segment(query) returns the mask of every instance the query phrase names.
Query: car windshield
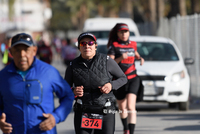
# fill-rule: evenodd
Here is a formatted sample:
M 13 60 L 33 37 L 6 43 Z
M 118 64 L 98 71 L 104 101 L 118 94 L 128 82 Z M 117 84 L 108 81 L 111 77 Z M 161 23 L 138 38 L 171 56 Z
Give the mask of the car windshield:
M 89 32 L 93 34 L 94 34 L 97 39 L 100 38 L 108 38 L 109 36 L 109 32 L 111 31 L 87 31 Z M 134 32 L 131 32 L 130 30 L 130 36 L 135 36 Z
M 179 59 L 177 54 L 174 48 L 171 44 L 163 43 L 144 42 L 137 42 L 137 50 L 140 55 L 146 60 L 144 61 L 178 61 Z M 104 45 L 98 45 L 97 50 L 98 52 L 102 53 L 107 54 L 108 49 L 107 48 L 106 44 Z
M 178 61 L 179 59 L 177 54 L 174 48 L 171 44 L 163 43 L 144 42 L 137 42 L 137 50 L 140 55 L 146 60 L 144 61 Z

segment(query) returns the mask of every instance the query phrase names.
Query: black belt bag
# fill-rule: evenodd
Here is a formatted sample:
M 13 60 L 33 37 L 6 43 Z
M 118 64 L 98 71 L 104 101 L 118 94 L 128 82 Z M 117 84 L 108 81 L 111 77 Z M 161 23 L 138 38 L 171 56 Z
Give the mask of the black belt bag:
M 83 105 L 76 103 L 74 106 L 74 111 L 76 112 L 77 111 L 81 111 L 86 113 L 90 113 L 103 114 L 103 111 L 104 107 L 96 105 Z
M 86 113 L 90 113 L 103 114 L 103 109 L 105 108 L 97 105 L 83 105 L 82 107 L 82 111 Z

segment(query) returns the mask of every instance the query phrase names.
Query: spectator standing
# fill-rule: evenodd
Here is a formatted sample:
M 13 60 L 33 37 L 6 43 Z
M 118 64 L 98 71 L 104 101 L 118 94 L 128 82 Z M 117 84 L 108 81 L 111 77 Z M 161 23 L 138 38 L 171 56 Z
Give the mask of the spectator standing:
M 9 48 L 11 44 L 11 37 L 9 36 L 7 36 L 5 40 L 5 43 L 2 43 L 1 46 L 2 60 L 2 61 L 5 66 L 11 63 L 11 62 L 13 58 L 10 52 L 9 53 Z
M 40 60 L 45 62 L 49 64 L 53 63 L 52 62 L 53 56 L 52 51 L 50 46 L 47 46 L 43 40 L 39 40 L 41 41 L 38 41 L 38 48 L 37 55 L 38 55 Z
M 68 66 L 69 66 L 69 64 L 72 60 L 76 58 L 77 54 L 77 48 L 73 47 L 70 42 L 68 39 L 68 41 L 64 40 L 62 42 L 62 46 L 61 55 L 65 65 Z

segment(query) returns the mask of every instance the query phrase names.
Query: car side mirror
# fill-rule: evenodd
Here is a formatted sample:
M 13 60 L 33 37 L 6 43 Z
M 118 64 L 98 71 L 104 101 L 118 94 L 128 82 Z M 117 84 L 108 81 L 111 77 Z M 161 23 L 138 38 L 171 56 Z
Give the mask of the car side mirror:
M 184 61 L 185 65 L 189 65 L 194 64 L 194 59 L 192 58 L 185 58 Z

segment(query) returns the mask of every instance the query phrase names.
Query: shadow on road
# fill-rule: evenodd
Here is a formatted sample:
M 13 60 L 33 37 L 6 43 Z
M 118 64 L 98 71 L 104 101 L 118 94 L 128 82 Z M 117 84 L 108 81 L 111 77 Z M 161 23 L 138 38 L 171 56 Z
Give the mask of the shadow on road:
M 174 130 L 172 131 L 176 130 L 177 132 L 177 130 L 186 131 L 191 131 L 189 132 L 194 131 L 199 131 L 200 129 L 200 125 L 192 125 L 188 126 L 180 126 L 170 127 L 163 130 L 167 130 L 171 131 Z

